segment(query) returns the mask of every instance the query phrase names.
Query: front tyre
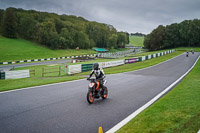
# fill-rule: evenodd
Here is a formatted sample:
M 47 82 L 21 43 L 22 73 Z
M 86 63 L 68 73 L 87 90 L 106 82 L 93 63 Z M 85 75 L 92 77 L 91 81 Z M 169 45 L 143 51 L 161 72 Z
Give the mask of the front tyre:
M 94 102 L 94 98 L 93 94 L 91 90 L 89 90 L 87 94 L 87 100 L 89 104 L 92 104 Z
M 104 91 L 101 97 L 104 99 L 106 99 L 108 95 L 108 90 L 106 86 L 104 87 Z

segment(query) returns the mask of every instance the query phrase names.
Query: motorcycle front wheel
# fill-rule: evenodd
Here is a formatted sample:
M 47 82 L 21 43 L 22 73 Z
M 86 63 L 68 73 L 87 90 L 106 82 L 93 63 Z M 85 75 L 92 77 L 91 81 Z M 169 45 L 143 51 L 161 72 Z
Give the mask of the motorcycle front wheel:
M 106 99 L 108 95 L 108 90 L 106 86 L 102 95 L 102 98 L 105 99 Z
M 89 104 L 92 104 L 94 102 L 94 98 L 93 94 L 91 90 L 89 90 L 87 94 L 87 100 Z

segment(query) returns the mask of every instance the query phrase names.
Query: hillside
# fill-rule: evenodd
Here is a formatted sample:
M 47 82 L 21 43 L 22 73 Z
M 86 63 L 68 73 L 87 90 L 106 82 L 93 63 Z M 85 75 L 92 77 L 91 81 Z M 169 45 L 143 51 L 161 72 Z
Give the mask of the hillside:
M 78 50 L 78 51 L 74 49 L 62 50 L 52 50 L 44 46 L 42 46 L 36 43 L 22 39 L 12 39 L 0 37 L 0 62 L 9 61 L 14 61 L 30 59 L 36 59 L 47 58 L 60 57 L 73 55 L 92 54 L 96 53 L 95 51 L 91 50 L 81 50 L 83 49 Z
M 5 10 L 0 9 L 0 24 L 0 29 L 1 33 L 4 37 L 13 38 L 18 38 L 18 37 L 33 41 L 52 49 L 69 49 L 67 48 L 73 49 L 78 47 L 81 49 L 86 49 L 94 47 L 107 48 L 118 48 L 123 46 L 128 43 L 128 34 L 124 32 L 119 32 L 111 25 L 102 23 L 94 22 L 89 21 L 81 17 L 70 15 L 59 15 L 55 13 L 42 12 L 33 10 L 28 10 L 12 8 L 8 8 Z
M 136 36 L 129 36 L 129 40 L 131 45 L 135 46 L 144 47 L 143 43 L 144 41 L 144 37 Z

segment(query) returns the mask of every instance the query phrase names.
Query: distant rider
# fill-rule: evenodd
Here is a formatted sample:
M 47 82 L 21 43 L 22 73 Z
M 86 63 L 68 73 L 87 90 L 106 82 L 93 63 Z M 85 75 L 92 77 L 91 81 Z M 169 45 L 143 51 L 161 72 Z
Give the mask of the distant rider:
M 98 63 L 94 63 L 93 65 L 93 69 L 88 78 L 89 80 L 90 78 L 93 74 L 94 74 L 96 78 L 96 80 L 99 80 L 100 84 L 100 86 L 104 92 L 104 84 L 105 80 L 104 82 L 105 75 L 103 71 L 104 70 L 99 68 L 99 64 Z
M 186 52 L 186 57 L 190 56 L 189 55 L 188 49 Z

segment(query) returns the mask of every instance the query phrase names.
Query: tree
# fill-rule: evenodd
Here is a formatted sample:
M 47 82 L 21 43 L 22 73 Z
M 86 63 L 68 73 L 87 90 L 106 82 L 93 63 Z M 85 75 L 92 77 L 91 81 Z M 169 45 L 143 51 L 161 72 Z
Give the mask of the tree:
M 128 44 L 127 36 L 126 33 L 122 32 L 118 32 L 117 35 L 118 33 L 117 47 L 125 47 L 125 44 Z
M 82 31 L 80 32 L 76 32 L 74 38 L 74 46 L 73 44 L 74 47 L 72 48 L 80 47 L 82 49 L 86 49 L 90 48 L 90 40 L 89 40 L 87 35 L 83 32 Z
M 158 50 L 163 48 L 163 43 L 165 32 L 165 27 L 161 25 L 160 25 L 155 29 L 148 35 L 147 35 L 146 39 L 148 40 L 145 40 L 144 45 L 145 47 L 150 49 L 151 50 Z
M 0 32 L 3 30 L 1 30 L 3 17 L 4 11 L 5 10 L 0 9 Z
M 13 8 L 7 8 L 5 12 L 3 17 L 2 28 L 2 35 L 9 38 L 16 38 L 17 36 L 17 26 L 15 12 L 14 14 Z
M 20 36 L 25 38 L 26 39 L 33 39 L 33 35 L 35 31 L 36 33 L 36 27 L 37 21 L 34 20 L 32 16 L 28 15 L 30 16 L 26 15 L 22 15 L 24 16 L 21 16 L 18 26 L 19 30 L 18 28 L 18 32 Z
M 60 35 L 61 47 L 62 49 L 63 47 L 63 49 L 72 47 L 73 41 L 72 35 L 70 34 L 67 28 L 62 28 Z
M 114 48 L 116 47 L 117 43 L 118 36 L 116 34 L 112 34 L 112 35 L 113 36 L 109 37 L 108 46 L 109 49 Z

